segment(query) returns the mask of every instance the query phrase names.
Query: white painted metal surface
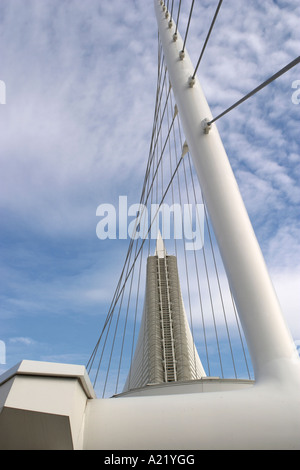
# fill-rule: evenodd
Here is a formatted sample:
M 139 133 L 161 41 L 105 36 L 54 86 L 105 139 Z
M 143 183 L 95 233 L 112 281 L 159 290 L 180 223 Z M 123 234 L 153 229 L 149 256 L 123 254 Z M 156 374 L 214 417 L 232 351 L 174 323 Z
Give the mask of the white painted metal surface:
M 298 356 L 294 343 L 286 325 L 257 240 L 240 194 L 239 189 L 215 124 L 207 134 L 203 129 L 203 120 L 213 118 L 197 77 L 195 77 L 194 86 L 190 87 L 190 78 L 195 71 L 186 49 L 182 61 L 183 42 L 178 32 L 174 42 L 175 24 L 170 28 L 162 4 L 159 0 L 154 0 L 159 32 L 169 76 L 185 135 L 196 170 L 221 253 L 228 278 L 235 300 L 251 356 L 256 381 L 270 378 L 283 380 L 298 376 L 300 372 Z
M 300 424 L 299 401 L 291 400 L 287 392 L 275 383 L 271 394 L 268 385 L 259 385 L 235 391 L 217 391 L 205 393 L 188 393 L 188 388 L 182 394 L 140 397 L 131 397 L 90 401 L 87 406 L 84 448 L 89 449 L 179 449 L 183 450 L 200 449 L 227 449 L 300 449 Z
M 0 377 L 0 449 L 6 450 L 11 449 L 25 450 L 54 449 L 82 449 L 85 413 L 87 400 L 95 398 L 95 394 L 84 366 L 30 361 L 25 360 Z
M 139 449 L 171 449 L 175 450 L 216 449 L 300 449 L 300 407 L 299 390 L 276 381 L 268 383 L 254 385 L 248 382 L 204 378 L 194 382 L 167 385 L 169 393 L 157 386 L 142 390 L 140 395 L 135 391 L 117 398 L 96 399 L 82 366 L 29 362 L 25 362 L 0 378 L 0 449 L 103 449 L 110 450 Z M 75 369 L 79 370 L 79 376 L 74 375 Z

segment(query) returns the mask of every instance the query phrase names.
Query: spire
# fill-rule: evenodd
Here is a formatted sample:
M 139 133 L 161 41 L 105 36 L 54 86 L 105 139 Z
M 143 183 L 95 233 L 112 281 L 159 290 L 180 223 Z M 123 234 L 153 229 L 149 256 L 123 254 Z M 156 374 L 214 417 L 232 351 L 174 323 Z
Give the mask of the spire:
M 161 234 L 162 233 L 158 230 L 157 240 L 156 247 L 155 256 L 158 256 L 158 258 L 165 258 L 167 254 L 163 240 Z
M 168 255 L 160 232 L 158 232 L 155 254 L 147 258 L 147 267 L 145 301 L 139 335 L 134 356 L 132 360 L 130 370 L 123 391 L 145 387 L 150 384 L 164 383 L 195 380 L 206 376 L 205 372 L 197 351 L 185 312 L 181 291 L 176 256 Z

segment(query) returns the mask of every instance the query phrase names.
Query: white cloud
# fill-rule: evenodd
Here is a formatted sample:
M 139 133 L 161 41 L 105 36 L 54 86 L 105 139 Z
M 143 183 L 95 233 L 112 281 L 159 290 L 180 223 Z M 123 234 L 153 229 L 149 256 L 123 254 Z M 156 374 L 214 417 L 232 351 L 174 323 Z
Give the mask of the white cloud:
M 133 41 L 131 31 L 138 14 L 133 8 L 127 14 L 122 3 L 117 7 L 99 6 L 97 2 L 91 2 L 89 9 L 83 9 L 80 2 L 65 3 L 59 2 L 56 9 L 52 2 L 29 2 L 25 11 L 20 2 L 16 0 L 5 4 L 6 15 L 4 23 L 2 65 L 10 93 L 10 103 L 2 117 L 2 163 L 6 176 L 1 186 L 1 205 L 21 216 L 25 213 L 34 224 L 54 232 L 71 230 L 81 231 L 84 225 L 80 221 L 114 190 L 108 182 L 114 180 L 116 185 L 128 180 L 133 167 L 140 172 L 145 168 L 148 140 L 151 130 L 149 124 L 154 107 L 149 94 L 149 82 L 144 79 L 152 73 L 155 90 L 155 56 L 149 61 L 149 45 L 152 39 L 139 30 L 139 36 Z M 143 38 L 147 40 L 142 48 L 137 46 Z M 21 31 L 26 37 L 26 42 L 21 42 Z
M 28 346 L 34 345 L 36 343 L 33 339 L 26 337 L 12 337 L 14 338 L 9 338 L 9 342 L 13 344 L 19 344 L 23 345 Z

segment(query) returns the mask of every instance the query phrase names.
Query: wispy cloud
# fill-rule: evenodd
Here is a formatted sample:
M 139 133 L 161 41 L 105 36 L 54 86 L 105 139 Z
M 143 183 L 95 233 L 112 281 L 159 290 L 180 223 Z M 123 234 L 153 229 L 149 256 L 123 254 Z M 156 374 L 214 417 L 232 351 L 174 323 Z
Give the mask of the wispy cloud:
M 29 346 L 35 344 L 35 341 L 33 339 L 26 337 L 14 337 L 9 339 L 9 342 L 13 344 L 21 344 L 27 346 Z

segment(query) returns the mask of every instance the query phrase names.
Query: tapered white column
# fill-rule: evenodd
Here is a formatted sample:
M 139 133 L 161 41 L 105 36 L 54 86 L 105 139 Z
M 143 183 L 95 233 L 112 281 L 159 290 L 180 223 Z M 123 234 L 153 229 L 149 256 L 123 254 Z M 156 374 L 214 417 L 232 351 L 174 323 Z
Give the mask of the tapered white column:
M 173 38 L 176 25 L 170 26 L 166 13 L 159 0 L 154 0 L 160 38 L 171 84 L 188 145 L 197 173 L 207 207 L 213 226 L 223 261 L 239 314 L 253 364 L 256 381 L 269 378 L 277 378 L 284 380 L 300 373 L 298 357 L 294 343 L 287 328 L 260 249 L 227 156 L 215 124 L 211 125 L 211 130 L 206 134 L 203 129 L 203 120 L 213 118 L 197 77 L 193 86 L 190 86 L 190 78 L 193 74 L 194 68 L 186 50 L 183 58 L 179 56 L 184 44 L 179 34 L 175 42 Z

